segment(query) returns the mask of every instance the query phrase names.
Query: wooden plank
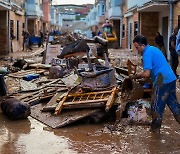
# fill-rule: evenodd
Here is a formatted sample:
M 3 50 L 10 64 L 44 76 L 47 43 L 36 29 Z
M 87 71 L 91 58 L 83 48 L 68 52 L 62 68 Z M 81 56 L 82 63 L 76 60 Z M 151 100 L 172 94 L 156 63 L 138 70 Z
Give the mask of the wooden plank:
M 99 102 L 97 103 L 90 103 L 86 104 L 88 103 L 84 104 L 77 104 L 67 105 L 67 107 L 64 103 L 63 108 L 64 109 L 75 109 L 88 108 L 97 108 L 104 107 L 105 106 L 105 102 Z
M 95 103 L 81 104 L 76 105 L 78 104 L 76 104 L 64 106 L 63 104 L 63 110 L 66 109 L 64 110 L 68 109 L 72 109 L 70 110 L 75 109 L 80 109 L 85 108 L 83 109 L 88 108 L 97 108 L 104 107 L 105 106 L 105 102 L 97 102 L 99 103 Z M 55 104 L 51 106 L 44 106 L 42 110 L 41 111 L 45 112 L 50 111 L 54 111 L 56 107 L 57 104 Z
M 35 74 L 33 73 L 40 74 L 44 72 L 46 71 L 43 69 L 33 69 L 31 70 L 23 70 L 15 73 L 11 73 L 7 75 L 10 77 L 21 78 L 26 75 L 31 74 Z
M 31 117 L 32 117 L 48 126 L 50 126 L 52 128 L 59 128 L 67 125 L 79 120 L 97 112 L 100 112 L 101 109 L 87 109 L 75 110 L 71 110 L 67 112 L 66 111 L 62 111 L 60 115 L 55 116 L 50 112 L 41 112 L 41 110 L 44 106 L 44 104 L 38 104 L 36 105 L 31 107 Z
M 63 99 L 60 101 L 55 110 L 54 116 L 55 115 L 56 115 L 60 113 L 62 109 L 63 105 L 67 98 L 68 97 L 69 91 L 65 94 L 65 95 Z
M 91 100 L 86 100 L 82 101 L 84 100 L 80 101 L 69 102 L 65 102 L 63 106 L 71 105 L 76 104 L 77 105 L 78 104 L 91 103 L 104 102 L 108 101 L 108 98 L 105 98 L 105 99 Z
M 82 93 L 72 93 L 74 94 L 70 93 L 68 96 L 68 97 L 72 97 L 77 96 L 75 97 L 80 96 L 93 95 L 95 95 L 96 93 L 96 95 L 104 93 L 111 93 L 112 91 L 113 90 L 109 91 L 102 91 L 96 92 Z
M 64 94 L 63 92 L 59 92 L 57 93 L 56 93 L 46 105 L 45 107 L 50 106 L 56 104 L 57 106 L 57 102 L 56 102 L 59 97 L 63 95 L 64 97 L 63 93 Z M 42 108 L 42 110 L 43 110 L 43 109 Z
M 108 100 L 106 104 L 106 108 L 105 110 L 107 113 L 112 106 L 114 102 L 114 98 L 116 93 L 117 93 L 117 87 L 114 87 L 111 94 L 108 98 Z

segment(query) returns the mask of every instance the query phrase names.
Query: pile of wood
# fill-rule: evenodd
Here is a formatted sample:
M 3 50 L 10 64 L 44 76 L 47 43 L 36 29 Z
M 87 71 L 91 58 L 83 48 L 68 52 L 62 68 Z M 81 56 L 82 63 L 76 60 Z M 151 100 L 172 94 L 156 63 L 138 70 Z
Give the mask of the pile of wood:
M 92 108 L 105 107 L 106 112 L 108 112 L 113 105 L 115 96 L 118 92 L 118 88 L 116 87 L 115 86 L 112 90 L 108 91 L 91 92 L 85 93 L 70 93 L 69 91 L 65 93 L 56 93 L 53 97 L 47 104 L 47 105 L 43 107 L 42 111 L 54 111 L 54 115 L 56 115 L 60 113 L 62 109 L 73 109 L 88 108 Z

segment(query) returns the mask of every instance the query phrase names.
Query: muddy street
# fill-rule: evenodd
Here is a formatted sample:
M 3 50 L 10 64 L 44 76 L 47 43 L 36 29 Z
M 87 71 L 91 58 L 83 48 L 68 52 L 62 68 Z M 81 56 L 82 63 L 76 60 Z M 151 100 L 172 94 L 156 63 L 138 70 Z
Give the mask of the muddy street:
M 174 119 L 167 109 L 164 119 L 162 127 L 161 134 L 151 133 L 148 126 L 128 125 L 118 126 L 119 131 L 110 132 L 107 126 L 111 124 L 109 122 L 101 124 L 85 124 L 77 123 L 77 124 L 58 129 L 52 129 L 35 120 L 30 117 L 26 120 L 12 121 L 8 120 L 1 112 L 0 117 L 0 136 L 1 140 L 0 147 L 0 153 L 3 154 L 25 153 L 30 154 L 35 153 L 39 154 L 42 153 L 46 154 L 50 153 L 54 154 L 63 153 L 143 153 L 171 153 L 176 154 L 180 153 L 180 144 L 179 140 L 180 136 L 180 131 L 178 123 Z
M 98 124 L 87 124 L 86 122 L 82 121 L 77 122 L 59 129 L 53 129 L 45 125 L 29 116 L 28 119 L 23 120 L 13 121 L 9 120 L 1 111 L 0 113 L 0 136 L 1 140 L 0 145 L 0 154 L 6 154 L 23 153 L 30 154 L 35 153 L 39 154 L 41 153 L 46 154 L 53 153 L 51 154 L 67 153 L 71 154 L 76 153 L 113 153 L 111 154 L 120 153 L 136 153 L 140 154 L 149 153 L 168 153 L 176 154 L 180 153 L 180 129 L 179 124 L 175 121 L 173 116 L 169 109 L 166 109 L 163 121 L 162 129 L 160 134 L 149 132 L 150 127 L 147 125 L 129 125 L 124 118 L 119 124 L 116 131 L 110 131 L 109 127 L 113 125 L 115 121 L 108 121 Z M 112 59 L 115 57 L 114 63 L 111 65 L 123 67 L 126 63 L 128 58 L 131 58 L 133 62 L 137 62 L 140 63 L 140 60 L 136 53 L 126 52 L 118 52 L 112 50 L 110 55 Z M 179 81 L 177 81 L 177 93 L 179 99 Z M 28 56 L 29 52 L 22 56 Z

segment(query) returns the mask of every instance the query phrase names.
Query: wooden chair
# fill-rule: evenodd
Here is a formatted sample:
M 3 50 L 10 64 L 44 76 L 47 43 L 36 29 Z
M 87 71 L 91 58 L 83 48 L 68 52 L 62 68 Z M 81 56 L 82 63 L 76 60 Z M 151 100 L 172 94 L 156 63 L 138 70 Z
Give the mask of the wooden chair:
M 132 61 L 128 59 L 127 63 L 128 71 L 128 75 L 132 74 L 136 74 L 137 69 L 137 65 L 135 65 Z M 152 88 L 144 88 L 144 93 L 149 93 L 150 96 L 152 96 Z
M 128 75 L 132 74 L 136 74 L 137 69 L 137 65 L 136 65 L 131 61 L 128 59 L 127 63 L 128 69 Z

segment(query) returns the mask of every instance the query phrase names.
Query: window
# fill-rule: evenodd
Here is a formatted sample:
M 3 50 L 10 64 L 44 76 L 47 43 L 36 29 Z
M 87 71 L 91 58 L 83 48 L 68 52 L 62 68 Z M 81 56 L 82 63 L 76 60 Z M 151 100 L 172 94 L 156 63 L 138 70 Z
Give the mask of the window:
M 98 16 L 100 16 L 101 15 L 100 6 L 99 4 L 98 6 Z
M 135 37 L 138 33 L 138 22 L 136 22 L 138 21 L 134 22 L 134 35 Z
M 25 27 L 25 23 L 23 23 L 22 26 L 23 30 Z
M 19 40 L 19 21 L 17 21 L 17 36 L 16 34 L 17 38 L 16 36 L 17 40 Z
M 12 20 L 10 20 L 10 37 L 12 41 L 15 37 L 14 34 L 14 21 Z
M 180 30 L 180 14 L 178 17 L 178 27 Z
M 125 36 L 125 24 L 123 24 L 122 27 L 122 38 L 126 37 Z
M 102 5 L 102 15 L 105 15 L 105 5 Z

